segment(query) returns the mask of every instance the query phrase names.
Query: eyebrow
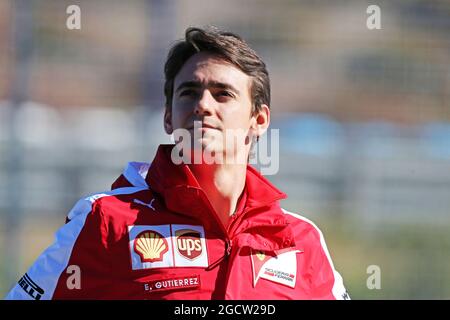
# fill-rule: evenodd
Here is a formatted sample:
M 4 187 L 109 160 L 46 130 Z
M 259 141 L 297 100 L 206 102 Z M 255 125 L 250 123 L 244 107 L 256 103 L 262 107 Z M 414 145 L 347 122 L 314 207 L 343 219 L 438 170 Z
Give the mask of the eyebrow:
M 209 81 L 206 85 L 206 87 L 210 87 L 214 88 L 231 90 L 232 91 L 238 95 L 240 95 L 240 91 L 230 84 L 225 83 L 216 81 Z M 203 86 L 201 82 L 197 81 L 187 81 L 182 83 L 181 83 L 176 90 L 176 92 L 178 92 L 183 89 L 186 88 L 200 88 Z

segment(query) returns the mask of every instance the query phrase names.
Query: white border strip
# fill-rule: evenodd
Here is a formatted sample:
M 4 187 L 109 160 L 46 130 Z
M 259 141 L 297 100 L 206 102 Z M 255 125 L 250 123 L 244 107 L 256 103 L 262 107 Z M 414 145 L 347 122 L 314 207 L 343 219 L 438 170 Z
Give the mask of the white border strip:
M 37 259 L 27 272 L 28 276 L 44 290 L 41 300 L 45 300 L 52 299 L 55 290 L 61 274 L 66 268 L 69 262 L 72 252 L 75 243 L 84 226 L 88 215 L 91 213 L 92 205 L 96 200 L 103 197 L 124 194 L 129 194 L 148 189 L 139 187 L 129 187 L 127 188 L 120 188 L 103 193 L 95 194 L 78 201 L 68 215 L 70 221 L 59 229 L 55 235 L 55 240 Z M 30 300 L 33 298 L 25 292 L 17 283 L 5 299 L 10 300 Z
M 320 242 L 323 249 L 327 257 L 329 263 L 333 271 L 334 278 L 334 282 L 332 290 L 333 296 L 338 300 L 344 300 L 343 296 L 346 292 L 343 282 L 343 278 L 335 268 L 330 255 L 323 235 L 321 231 L 314 222 L 298 214 L 290 212 L 282 208 L 281 208 L 284 213 L 292 216 L 298 219 L 306 222 L 313 226 L 319 234 L 320 238 Z
M 148 187 L 148 185 L 146 181 L 145 182 L 145 178 L 149 169 L 150 165 L 149 163 L 141 162 L 128 162 L 127 166 L 123 172 L 123 174 L 125 177 L 133 186 L 138 187 Z

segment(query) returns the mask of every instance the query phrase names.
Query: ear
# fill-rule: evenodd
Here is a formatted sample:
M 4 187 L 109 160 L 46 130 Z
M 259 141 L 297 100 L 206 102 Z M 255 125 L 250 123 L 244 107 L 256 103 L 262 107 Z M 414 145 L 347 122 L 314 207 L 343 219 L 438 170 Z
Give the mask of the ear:
M 171 108 L 167 106 L 166 106 L 165 110 L 164 119 L 164 128 L 167 134 L 169 134 L 169 135 L 173 133 L 172 119 L 172 115 Z
M 265 104 L 262 104 L 259 112 L 258 112 L 252 116 L 253 120 L 252 122 L 251 129 L 252 133 L 257 137 L 261 136 L 265 133 L 269 126 L 270 122 L 270 111 L 269 107 Z

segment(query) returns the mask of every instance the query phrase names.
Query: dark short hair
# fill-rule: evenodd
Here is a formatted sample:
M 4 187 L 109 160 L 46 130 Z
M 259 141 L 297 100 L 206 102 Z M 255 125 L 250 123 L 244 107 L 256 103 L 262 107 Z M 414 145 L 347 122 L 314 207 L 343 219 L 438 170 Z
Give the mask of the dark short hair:
M 166 107 L 170 108 L 172 104 L 174 80 L 176 76 L 185 63 L 190 57 L 199 52 L 207 52 L 216 55 L 220 58 L 234 65 L 246 74 L 251 77 L 252 81 L 251 86 L 252 114 L 259 111 L 263 103 L 270 107 L 270 82 L 268 72 L 265 64 L 255 51 L 239 36 L 230 32 L 224 31 L 212 26 L 204 28 L 191 27 L 185 30 L 185 39 L 178 41 L 170 50 L 164 67 L 165 79 L 164 92 L 166 99 Z

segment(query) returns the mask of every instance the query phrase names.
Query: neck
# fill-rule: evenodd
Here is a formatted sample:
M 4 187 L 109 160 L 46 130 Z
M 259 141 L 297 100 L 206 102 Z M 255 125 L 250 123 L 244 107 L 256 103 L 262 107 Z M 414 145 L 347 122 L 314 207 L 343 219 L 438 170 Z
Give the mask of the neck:
M 224 226 L 227 227 L 231 215 L 234 214 L 239 199 L 245 186 L 246 172 L 246 164 L 214 164 L 210 165 L 206 164 L 190 164 L 189 166 L 195 177 L 207 196 L 210 202 Z

